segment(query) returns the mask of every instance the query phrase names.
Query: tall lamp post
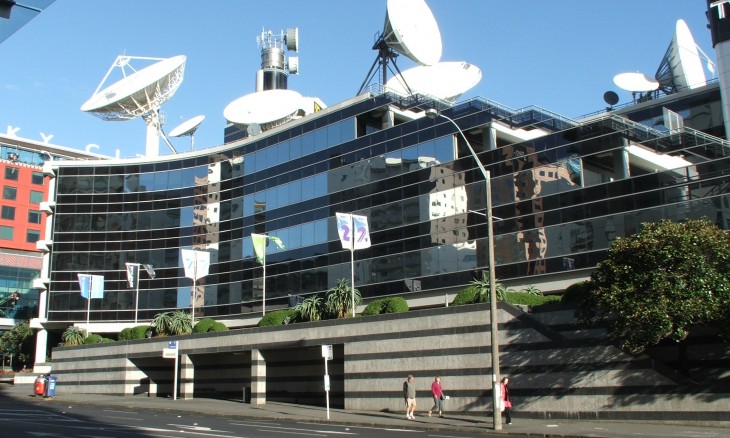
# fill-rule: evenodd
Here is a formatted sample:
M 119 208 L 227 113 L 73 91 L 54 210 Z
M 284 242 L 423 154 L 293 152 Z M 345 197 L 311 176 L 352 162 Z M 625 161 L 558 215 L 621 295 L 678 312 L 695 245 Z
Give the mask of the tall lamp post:
M 490 176 L 490 172 L 485 169 L 464 133 L 455 121 L 449 117 L 442 114 L 432 108 L 425 111 L 427 118 L 434 119 L 441 117 L 452 123 L 456 128 L 465 142 L 469 150 L 485 180 L 486 196 L 486 211 L 488 243 L 489 282 L 490 290 L 490 322 L 491 342 L 492 374 L 493 414 L 493 424 L 494 430 L 502 430 L 501 412 L 499 408 L 500 380 L 499 347 L 496 286 L 494 252 L 493 224 Z

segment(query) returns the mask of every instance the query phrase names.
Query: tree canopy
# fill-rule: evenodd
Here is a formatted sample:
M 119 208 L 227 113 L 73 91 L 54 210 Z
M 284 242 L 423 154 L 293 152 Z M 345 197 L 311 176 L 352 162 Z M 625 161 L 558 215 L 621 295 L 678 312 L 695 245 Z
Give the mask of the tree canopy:
M 707 220 L 690 220 L 683 222 L 673 222 L 665 220 L 657 223 L 644 223 L 641 231 L 632 236 L 615 240 L 610 248 L 608 258 L 599 264 L 592 276 L 586 295 L 578 306 L 577 315 L 580 322 L 588 324 L 606 324 L 610 335 L 628 352 L 637 353 L 666 339 L 681 341 L 686 338 L 691 328 L 701 325 L 718 327 L 728 332 L 730 319 L 730 235 Z

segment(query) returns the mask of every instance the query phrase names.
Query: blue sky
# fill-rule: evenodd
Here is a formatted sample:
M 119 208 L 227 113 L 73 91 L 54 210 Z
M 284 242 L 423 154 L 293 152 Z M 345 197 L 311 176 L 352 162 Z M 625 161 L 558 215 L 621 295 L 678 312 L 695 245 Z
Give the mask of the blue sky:
M 188 118 L 201 114 L 207 117 L 195 135 L 196 150 L 223 144 L 224 109 L 232 100 L 255 91 L 255 73 L 260 67 L 260 51 L 255 38 L 265 29 L 277 33 L 292 26 L 300 29 L 300 74 L 289 78 L 289 88 L 307 96 L 317 96 L 330 106 L 356 95 L 377 54 L 371 49 L 376 35 L 383 27 L 387 0 L 281 0 L 274 2 L 239 0 L 125 0 L 56 0 L 46 10 L 0 44 L 0 133 L 18 127 L 17 136 L 42 141 L 41 133 L 52 136 L 51 143 L 81 149 L 95 143 L 94 152 L 131 157 L 145 151 L 145 125 L 141 119 L 109 123 L 79 110 L 91 96 L 118 55 L 163 58 L 186 54 L 185 79 L 175 95 L 161 107 L 167 118 L 167 132 Z M 672 38 L 677 18 L 686 20 L 700 48 L 715 60 L 705 14 L 705 0 L 626 0 L 594 1 L 566 0 L 517 2 L 513 0 L 426 0 L 441 30 L 443 45 L 442 61 L 466 61 L 481 68 L 482 81 L 459 100 L 480 96 L 515 109 L 535 105 L 571 118 L 605 109 L 603 93 L 611 89 L 619 94 L 620 103 L 630 102 L 631 94 L 615 87 L 612 80 L 617 73 L 638 71 L 653 76 Z M 179 151 L 190 150 L 190 137 L 170 139 Z M 416 65 L 402 55 L 397 62 L 402 71 Z M 160 154 L 170 153 L 161 141 Z

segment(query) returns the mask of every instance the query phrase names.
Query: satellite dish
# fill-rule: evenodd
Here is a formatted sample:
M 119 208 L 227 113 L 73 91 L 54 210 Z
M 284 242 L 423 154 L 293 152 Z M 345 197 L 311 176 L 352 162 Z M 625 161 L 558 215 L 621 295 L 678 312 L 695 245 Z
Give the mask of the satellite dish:
M 613 79 L 613 82 L 619 87 L 627 91 L 634 92 L 640 92 L 642 93 L 657 90 L 661 84 L 658 81 L 649 77 L 644 74 L 636 72 L 629 72 L 616 75 Z
M 603 96 L 604 100 L 608 105 L 612 106 L 618 103 L 619 102 L 619 98 L 617 94 L 613 91 L 606 91 Z
M 685 20 L 679 19 L 676 23 L 675 34 L 657 70 L 655 77 L 660 84 L 662 91 L 668 94 L 687 88 L 692 89 L 706 85 L 706 79 L 697 45 Z
M 442 44 L 440 32 L 436 21 L 431 11 L 424 0 L 388 0 L 384 29 L 382 33 L 385 43 L 390 47 L 417 63 L 423 65 L 433 65 L 439 62 L 442 54 Z
M 151 58 L 119 56 L 112 65 L 92 96 L 81 106 L 81 110 L 108 121 L 121 121 L 143 116 L 147 125 L 147 156 L 158 156 L 160 128 L 159 109 L 162 103 L 169 99 L 175 92 L 183 80 L 186 58 L 183 54 L 170 58 Z M 124 78 L 99 91 L 114 68 L 121 68 Z M 158 61 L 138 71 L 129 65 L 132 59 L 153 60 Z M 127 76 L 126 68 L 132 69 L 133 73 Z
M 194 135 L 196 131 L 205 118 L 205 115 L 199 115 L 185 121 L 173 129 L 169 134 L 172 137 L 191 136 L 191 149 L 194 149 Z
M 263 131 L 290 121 L 298 112 L 301 105 L 302 96 L 297 91 L 282 89 L 275 89 L 256 92 L 246 95 L 231 102 L 224 110 L 224 116 L 228 121 L 239 125 L 248 126 L 257 123 Z
M 287 66 L 290 74 L 298 74 L 299 72 L 299 61 L 298 57 L 294 57 L 290 56 L 288 58 Z
M 251 123 L 246 127 L 246 131 L 249 137 L 250 136 L 254 136 L 260 134 L 262 131 L 261 126 L 257 123 Z
M 474 65 L 464 62 L 441 62 L 431 66 L 418 66 L 407 70 L 402 73 L 391 78 L 385 85 L 388 90 L 407 95 L 411 92 L 425 94 L 452 103 L 456 101 L 463 93 L 477 85 L 482 77 L 481 70 Z

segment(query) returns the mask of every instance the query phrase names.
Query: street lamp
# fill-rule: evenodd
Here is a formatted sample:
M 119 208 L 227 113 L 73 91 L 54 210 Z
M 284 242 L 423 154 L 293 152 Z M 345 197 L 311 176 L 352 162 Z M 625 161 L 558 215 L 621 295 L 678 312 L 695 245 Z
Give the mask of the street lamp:
M 493 424 L 494 430 L 502 430 L 501 413 L 499 407 L 499 392 L 500 376 L 499 353 L 498 326 L 494 250 L 493 225 L 490 176 L 490 172 L 485 169 L 464 133 L 455 121 L 449 117 L 440 113 L 435 109 L 432 108 L 425 111 L 426 116 L 431 119 L 435 119 L 440 116 L 452 123 L 456 128 L 464 140 L 469 150 L 485 180 L 486 196 L 486 216 L 488 229 L 487 231 L 489 252 L 488 250 L 490 300 L 490 321 L 492 366 Z

